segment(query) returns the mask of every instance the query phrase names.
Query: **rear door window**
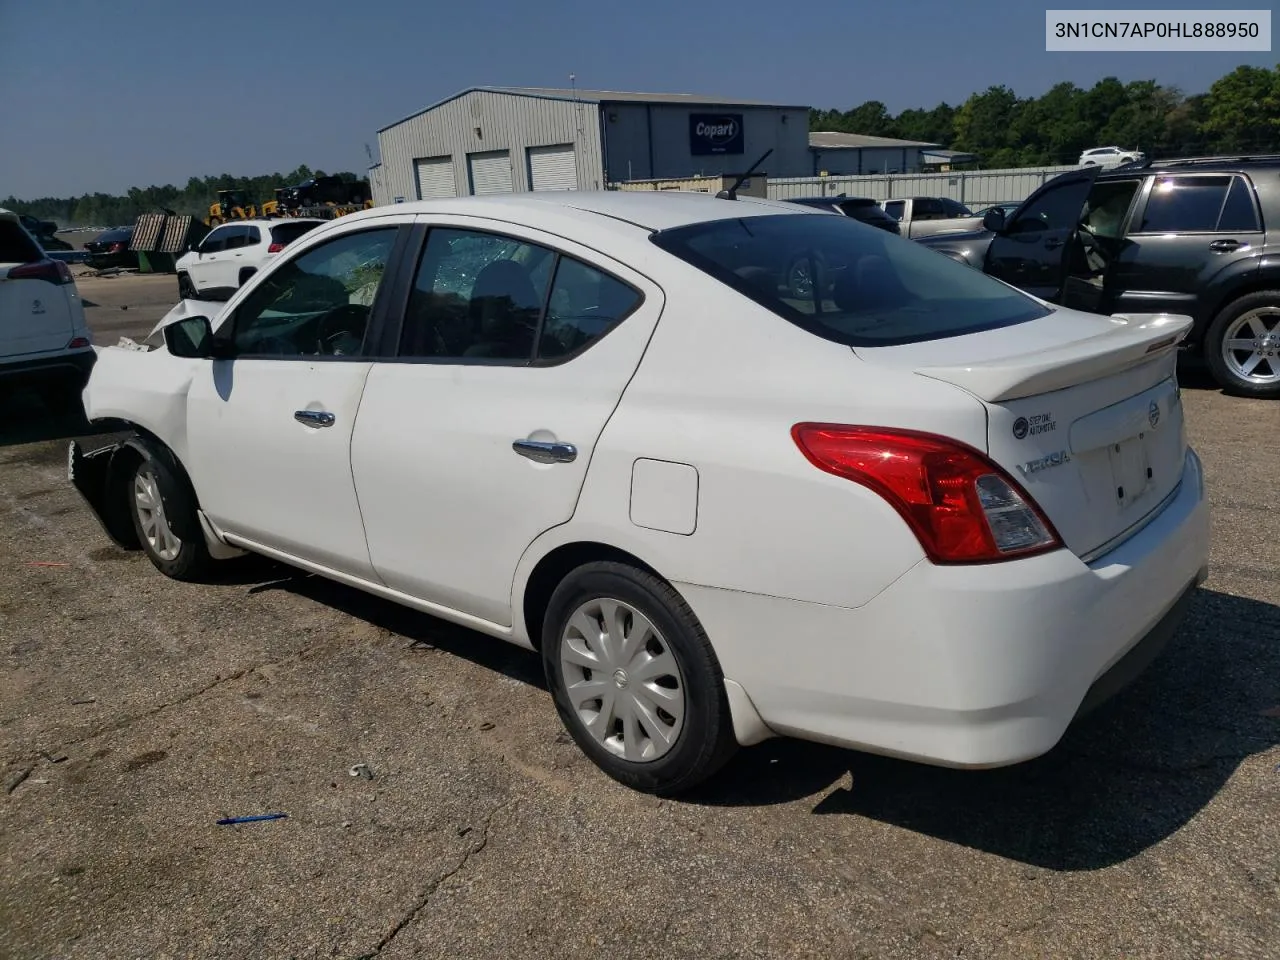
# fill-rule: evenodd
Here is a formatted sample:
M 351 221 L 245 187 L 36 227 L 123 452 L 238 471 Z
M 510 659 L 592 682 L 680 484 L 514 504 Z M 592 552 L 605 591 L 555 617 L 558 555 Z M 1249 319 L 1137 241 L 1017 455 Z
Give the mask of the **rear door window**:
M 937 339 L 1013 325 L 1048 315 L 1050 311 L 1034 299 L 982 273 L 920 245 L 904 241 L 884 231 L 867 230 L 846 218 L 799 214 L 763 216 L 706 223 L 656 232 L 651 241 L 782 317 L 820 337 L 853 346 L 881 346 Z
M 900 200 L 885 201 L 883 208 L 886 213 L 896 221 L 902 221 L 905 209 L 905 201 Z
M 241 248 L 246 245 L 248 227 L 243 226 L 226 227 L 225 249 L 229 250 Z
M 252 246 L 261 243 L 261 234 L 258 227 L 250 225 L 244 228 L 244 246 Z
M 1233 178 L 1229 176 L 1162 176 L 1154 179 L 1137 233 L 1169 233 L 1212 232 L 1216 230 Z

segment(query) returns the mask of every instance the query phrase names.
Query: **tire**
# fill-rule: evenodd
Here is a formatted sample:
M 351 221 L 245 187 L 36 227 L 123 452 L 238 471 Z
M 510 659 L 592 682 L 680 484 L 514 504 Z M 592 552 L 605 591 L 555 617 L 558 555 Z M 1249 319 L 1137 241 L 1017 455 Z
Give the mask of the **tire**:
M 1203 347 L 1204 358 L 1215 380 L 1224 392 L 1238 396 L 1268 399 L 1280 399 L 1280 290 L 1268 290 L 1247 294 L 1230 303 L 1217 314 L 1206 332 Z M 1241 349 L 1229 349 L 1227 343 L 1239 344 Z
M 650 573 L 616 562 L 597 562 L 581 566 L 568 574 L 554 591 L 544 617 L 542 651 L 548 685 L 563 723 L 582 751 L 611 778 L 637 791 L 669 796 L 685 792 L 715 774 L 737 749 L 721 670 L 706 635 L 687 603 L 669 584 Z M 604 656 L 598 614 L 622 625 L 609 632 L 630 641 L 648 635 L 648 642 L 620 657 Z M 571 694 L 570 685 L 599 683 L 602 696 L 590 700 Z M 604 715 L 598 736 L 588 725 L 591 715 L 597 722 Z M 576 629 L 574 622 L 592 624 L 586 631 Z M 639 634 L 643 619 L 651 629 Z M 646 676 L 635 673 L 648 667 L 653 671 Z
M 238 279 L 238 287 L 242 287 L 246 282 L 249 279 L 257 272 L 257 268 L 249 267 L 240 269 Z
M 197 515 L 194 497 L 185 481 L 170 464 L 169 457 L 148 451 L 131 470 L 124 486 L 135 531 L 142 547 L 154 566 L 166 576 L 179 581 L 200 581 L 213 565 Z M 142 502 L 148 499 L 159 508 L 146 511 Z
M 196 293 L 190 279 L 188 274 L 184 273 L 178 273 L 178 287 L 180 300 L 196 298 Z

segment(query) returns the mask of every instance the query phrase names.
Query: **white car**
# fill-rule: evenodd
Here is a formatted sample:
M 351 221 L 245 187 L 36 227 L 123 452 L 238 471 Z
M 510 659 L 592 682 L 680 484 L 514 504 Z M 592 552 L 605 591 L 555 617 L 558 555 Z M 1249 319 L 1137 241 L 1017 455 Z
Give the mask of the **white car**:
M 180 297 L 186 299 L 225 299 L 242 286 L 246 279 L 261 269 L 290 243 L 327 221 L 319 218 L 298 218 L 241 220 L 222 224 L 212 230 L 194 247 L 180 257 L 176 263 Z
M 0 385 L 28 384 L 37 389 L 50 409 L 59 414 L 79 403 L 80 394 L 96 357 L 75 282 L 66 263 L 49 257 L 33 236 L 23 227 L 19 215 L 0 208 Z
M 541 653 L 558 713 L 582 750 L 612 777 L 641 790 L 675 794 L 712 774 L 736 746 L 783 734 L 952 766 L 987 767 L 1019 762 L 1051 750 L 1073 718 L 1133 672 L 1171 634 L 1207 569 L 1208 515 L 1200 461 L 1187 444 L 1174 363 L 1191 318 L 1165 315 L 1111 318 L 1059 309 L 911 242 L 845 217 L 782 202 L 669 193 L 571 192 L 460 198 L 372 208 L 317 228 L 256 276 L 208 321 L 190 301 L 173 310 L 155 350 L 104 349 L 84 396 L 89 417 L 134 423 L 136 436 L 90 455 L 71 444 L 69 475 L 119 545 L 144 550 L 161 572 L 181 580 L 202 577 L 212 562 L 251 550 Z M 809 258 L 815 282 L 803 300 L 789 295 L 785 272 L 796 256 Z
M 1085 150 L 1080 156 L 1078 163 L 1081 167 L 1094 166 L 1110 167 L 1133 162 L 1140 162 L 1146 159 L 1145 153 L 1135 150 L 1123 150 L 1116 146 L 1107 146 Z

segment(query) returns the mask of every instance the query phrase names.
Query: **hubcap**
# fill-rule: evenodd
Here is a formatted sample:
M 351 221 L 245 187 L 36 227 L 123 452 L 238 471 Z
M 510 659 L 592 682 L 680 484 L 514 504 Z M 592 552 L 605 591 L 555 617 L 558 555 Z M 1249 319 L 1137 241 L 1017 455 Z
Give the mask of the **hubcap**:
M 1280 382 L 1280 307 L 1267 306 L 1248 311 L 1232 322 L 1225 334 L 1222 347 L 1222 357 L 1229 370 L 1240 379 L 1257 384 L 1271 384 Z
M 801 299 L 807 299 L 812 297 L 814 286 L 809 264 L 806 260 L 799 260 L 792 266 L 789 281 L 789 287 L 794 298 Z
M 177 558 L 181 548 L 181 541 L 173 532 L 165 515 L 163 502 L 155 475 L 150 466 L 142 466 L 134 478 L 134 502 L 144 538 L 155 553 L 162 560 L 171 561 Z
M 632 762 L 650 762 L 672 750 L 681 732 L 686 708 L 685 687 L 680 667 L 664 638 L 644 615 L 623 601 L 599 597 L 582 604 L 570 618 L 560 643 L 560 661 L 570 705 L 588 733 L 613 754 Z

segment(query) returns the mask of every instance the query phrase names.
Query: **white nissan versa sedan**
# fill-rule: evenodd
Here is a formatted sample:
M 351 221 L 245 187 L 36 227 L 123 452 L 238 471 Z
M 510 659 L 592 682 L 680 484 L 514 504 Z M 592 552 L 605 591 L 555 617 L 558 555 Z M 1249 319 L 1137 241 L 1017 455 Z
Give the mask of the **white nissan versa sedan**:
M 1206 569 L 1209 525 L 1200 463 L 1186 442 L 1174 357 L 1191 319 L 1178 316 L 1103 317 L 1056 308 L 913 243 L 845 217 L 784 203 L 694 195 L 572 192 L 466 198 L 388 206 L 340 218 L 301 237 L 223 305 L 181 303 L 150 350 L 103 348 L 83 398 L 92 421 L 124 421 L 131 438 L 93 453 L 71 445 L 69 476 L 120 546 L 143 549 L 165 575 L 194 580 L 214 562 L 251 550 L 541 652 L 554 702 L 577 744 L 608 774 L 637 789 L 674 794 L 711 775 L 737 746 L 781 734 L 963 768 L 1014 764 L 1052 749 L 1074 717 L 1138 670 L 1175 628 Z M 785 277 L 798 257 L 816 280 L 803 300 L 790 295 Z

